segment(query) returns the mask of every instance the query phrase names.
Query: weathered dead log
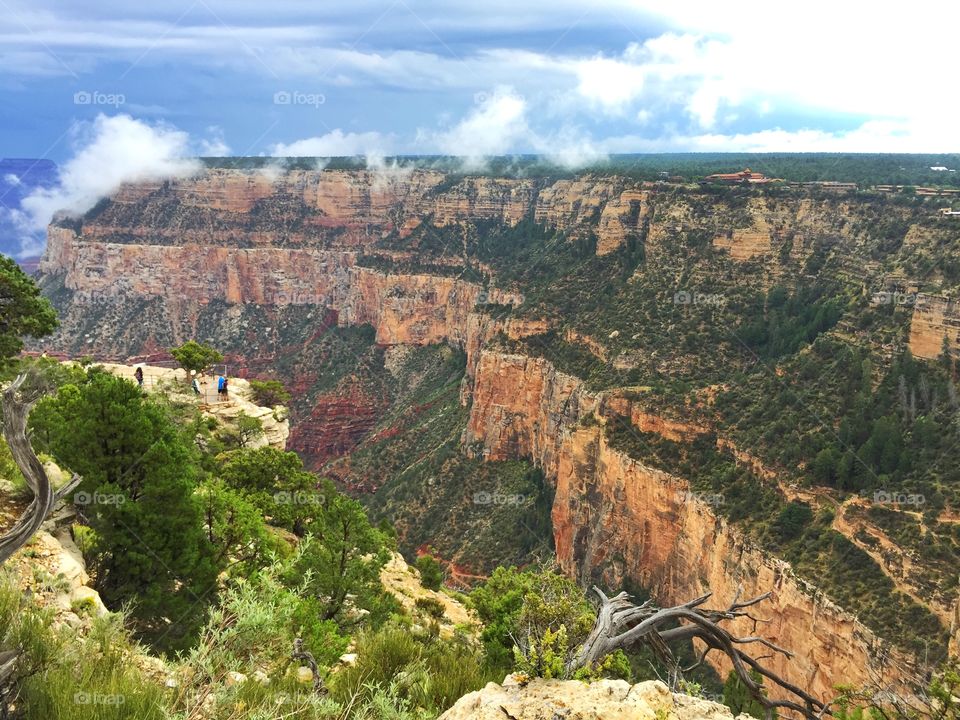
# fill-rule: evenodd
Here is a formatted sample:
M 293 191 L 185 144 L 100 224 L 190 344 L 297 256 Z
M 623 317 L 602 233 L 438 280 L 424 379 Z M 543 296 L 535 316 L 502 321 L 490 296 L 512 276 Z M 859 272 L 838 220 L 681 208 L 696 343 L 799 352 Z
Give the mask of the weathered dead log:
M 744 646 L 761 646 L 772 653 L 792 657 L 792 653 L 755 634 L 739 637 L 720 626 L 721 622 L 745 617 L 752 621 L 754 633 L 759 619 L 751 615 L 747 609 L 769 599 L 769 593 L 741 602 L 738 595 L 726 609 L 716 610 L 702 607 L 711 596 L 707 594 L 675 607 L 660 608 L 648 602 L 636 606 L 625 591 L 610 599 L 599 588 L 593 587 L 601 601 L 594 628 L 567 665 L 567 672 L 569 676 L 579 668 L 590 667 L 617 649 L 625 649 L 646 644 L 660 657 L 672 658 L 668 644 L 699 639 L 705 647 L 698 660 L 690 669 L 702 663 L 708 653 L 716 649 L 728 656 L 739 679 L 757 701 L 766 708 L 768 717 L 777 709 L 791 710 L 811 720 L 816 720 L 830 713 L 829 705 L 820 701 L 767 668 L 745 651 Z M 793 695 L 795 699 L 771 699 L 766 696 L 760 686 L 751 676 L 751 670 Z
M 30 540 L 60 501 L 79 484 L 81 478 L 75 474 L 71 481 L 58 490 L 54 490 L 40 460 L 32 448 L 27 430 L 27 424 L 30 411 L 42 394 L 34 389 L 27 391 L 25 387 L 29 373 L 23 373 L 2 392 L 3 435 L 14 459 L 33 495 L 31 502 L 23 514 L 11 528 L 0 537 L 0 565 L 7 560 Z M 16 673 L 19 650 L 13 649 L 0 652 L 0 697 L 5 714 L 7 693 Z
M 2 393 L 3 434 L 15 461 L 33 495 L 30 505 L 14 525 L 0 537 L 0 565 L 29 541 L 60 501 L 80 483 L 81 478 L 75 474 L 68 483 L 58 490 L 54 490 L 45 471 L 30 442 L 27 427 L 30 411 L 40 397 L 35 391 L 31 397 L 26 397 L 23 389 L 28 377 L 28 373 L 22 373 Z
M 303 648 L 303 640 L 295 637 L 292 655 L 292 659 L 306 663 L 311 670 L 313 675 L 313 690 L 318 694 L 324 695 L 328 692 L 320 676 L 319 669 L 313 654 Z

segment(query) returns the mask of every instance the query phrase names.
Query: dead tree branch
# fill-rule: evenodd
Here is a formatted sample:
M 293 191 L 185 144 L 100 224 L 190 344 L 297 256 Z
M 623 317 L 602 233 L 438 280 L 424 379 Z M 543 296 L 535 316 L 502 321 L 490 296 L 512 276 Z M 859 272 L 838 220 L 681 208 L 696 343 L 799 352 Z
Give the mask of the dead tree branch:
M 292 659 L 305 662 L 312 672 L 313 676 L 313 690 L 318 694 L 326 694 L 327 691 L 320 676 L 319 669 L 313 654 L 303 649 L 303 640 L 295 637 L 292 655 Z
M 705 647 L 694 667 L 704 660 L 709 652 L 717 650 L 727 655 L 740 681 L 767 710 L 769 716 L 776 709 L 792 710 L 811 720 L 817 720 L 829 712 L 829 706 L 782 678 L 745 652 L 743 646 L 758 645 L 775 654 L 792 657 L 792 653 L 757 635 L 738 637 L 720 626 L 721 622 L 745 617 L 752 622 L 754 633 L 761 620 L 750 614 L 748 609 L 770 598 L 770 592 L 741 602 L 738 595 L 725 610 L 703 608 L 711 594 L 704 595 L 676 607 L 660 608 L 648 602 L 636 606 L 625 591 L 610 599 L 599 588 L 593 587 L 601 601 L 594 628 L 568 664 L 568 676 L 580 668 L 592 666 L 617 649 L 624 649 L 646 644 L 661 658 L 673 660 L 668 644 L 699 639 Z M 751 675 L 751 670 L 793 695 L 795 699 L 770 699 Z
M 10 530 L 0 536 L 0 565 L 8 559 L 29 540 L 51 513 L 58 502 L 76 487 L 82 478 L 75 474 L 70 482 L 58 490 L 54 490 L 42 465 L 31 445 L 27 430 L 29 414 L 39 397 L 26 398 L 23 389 L 28 376 L 24 372 L 2 392 L 3 433 L 12 455 L 33 495 L 30 505 Z
M 60 501 L 78 485 L 81 479 L 78 475 L 74 475 L 71 481 L 58 490 L 54 490 L 40 460 L 32 448 L 27 430 L 27 423 L 31 409 L 43 394 L 28 391 L 25 386 L 29 373 L 22 373 L 2 392 L 3 435 L 14 459 L 33 495 L 31 502 L 23 514 L 11 528 L 0 537 L 0 565 L 7 560 L 30 540 Z M 4 696 L 13 679 L 20 653 L 15 649 L 0 652 L 0 696 Z

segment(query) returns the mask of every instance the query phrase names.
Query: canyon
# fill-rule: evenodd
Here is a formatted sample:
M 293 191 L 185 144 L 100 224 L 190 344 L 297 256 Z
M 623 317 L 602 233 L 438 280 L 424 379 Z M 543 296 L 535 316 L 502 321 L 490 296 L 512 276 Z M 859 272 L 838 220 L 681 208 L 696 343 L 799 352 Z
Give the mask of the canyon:
M 557 553 L 561 567 L 585 583 L 601 580 L 607 587 L 619 587 L 628 578 L 644 586 L 661 604 L 678 604 L 712 591 L 714 607 L 723 607 L 736 597 L 749 598 L 771 591 L 774 596 L 763 629 L 764 637 L 796 654 L 791 659 L 771 657 L 770 666 L 820 698 L 829 696 L 838 676 L 858 686 L 879 681 L 889 686 L 910 672 L 912 660 L 889 646 L 855 618 L 791 571 L 790 566 L 755 546 L 718 514 L 710 498 L 692 491 L 688 481 L 648 466 L 609 446 L 602 428 L 612 408 L 621 411 L 625 399 L 587 392 L 579 379 L 560 373 L 544 360 L 489 352 L 480 357 L 466 442 L 481 440 L 485 457 L 531 456 L 555 482 L 556 494 L 552 512 Z M 689 439 L 699 429 L 653 417 L 640 410 L 636 428 Z M 743 635 L 751 635 L 751 622 L 745 621 L 736 626 Z M 595 421 L 584 426 L 585 417 Z
M 280 374 L 302 400 L 294 405 L 290 443 L 316 469 L 348 454 L 373 432 L 390 404 L 386 394 L 364 383 L 361 370 L 351 371 L 332 385 L 318 384 L 318 348 L 329 327 L 371 326 L 376 348 L 449 344 L 466 355 L 459 401 L 467 413 L 462 451 L 490 462 L 526 459 L 540 467 L 554 494 L 551 512 L 556 555 L 563 570 L 582 581 L 642 585 L 661 604 L 679 603 L 711 590 L 714 606 L 771 591 L 762 634 L 796 655 L 769 660 L 773 670 L 825 700 L 837 683 L 898 687 L 920 669 L 917 662 L 792 571 L 790 565 L 759 548 L 682 478 L 655 468 L 611 446 L 604 430 L 613 417 L 627 417 L 634 429 L 684 443 L 707 429 L 619 390 L 600 390 L 525 346 L 563 327 L 565 342 L 600 360 L 655 355 L 661 347 L 622 347 L 628 331 L 588 335 L 564 327 L 564 313 L 530 305 L 519 280 L 503 282 L 486 260 L 467 252 L 491 223 L 514 229 L 529 221 L 586 246 L 595 257 L 612 257 L 640 243 L 647 258 L 669 258 L 680 240 L 706 239 L 721 273 L 767 288 L 792 276 L 785 262 L 810 263 L 827 244 L 848 254 L 832 273 L 862 295 L 881 285 L 885 270 L 876 263 L 856 264 L 868 251 L 876 209 L 845 198 L 787 197 L 729 199 L 617 177 L 589 176 L 567 179 L 457 177 L 429 170 L 208 171 L 199 177 L 126 186 L 81 219 L 54 223 L 40 267 L 41 281 L 61 313 L 61 330 L 34 350 L 111 360 L 162 356 L 164 349 L 189 339 L 216 342 L 233 367 L 253 375 Z M 923 295 L 911 310 L 907 343 L 917 358 L 935 358 L 944 346 L 960 350 L 960 308 L 950 300 Z M 910 228 L 924 224 L 905 206 L 883 209 Z M 907 232 L 919 242 L 941 242 L 938 228 Z

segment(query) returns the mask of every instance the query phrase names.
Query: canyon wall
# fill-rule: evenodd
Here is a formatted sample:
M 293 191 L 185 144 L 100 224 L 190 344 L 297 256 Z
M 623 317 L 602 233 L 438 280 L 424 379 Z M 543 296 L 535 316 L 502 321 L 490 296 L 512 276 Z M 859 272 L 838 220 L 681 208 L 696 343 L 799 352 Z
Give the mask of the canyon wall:
M 753 545 L 696 494 L 683 479 L 644 465 L 608 445 L 601 427 L 612 414 L 630 417 L 640 431 L 659 432 L 672 439 L 688 439 L 701 430 L 680 422 L 657 418 L 637 409 L 625 398 L 587 391 L 580 380 L 559 372 L 546 360 L 484 350 L 478 362 L 466 443 L 481 443 L 484 458 L 530 457 L 543 467 L 556 492 L 552 514 L 557 554 L 563 570 L 587 583 L 601 573 L 606 584 L 615 588 L 627 578 L 649 589 L 660 604 L 677 604 L 713 591 L 712 607 L 723 607 L 739 593 L 742 599 L 772 591 L 772 598 L 758 614 L 771 620 L 763 625 L 762 636 L 796 653 L 793 659 L 777 656 L 766 661 L 772 669 L 821 698 L 831 698 L 836 681 L 862 686 L 877 680 L 893 683 L 911 672 L 910 661 L 792 572 L 789 566 Z M 739 631 L 751 635 L 749 623 L 741 624 Z M 724 673 L 729 667 L 721 660 L 717 668 Z
M 945 339 L 947 346 L 954 355 L 960 354 L 960 303 L 951 298 L 920 293 L 913 297 L 914 306 L 912 315 L 909 342 L 911 352 L 917 357 L 929 359 L 937 358 L 943 351 Z

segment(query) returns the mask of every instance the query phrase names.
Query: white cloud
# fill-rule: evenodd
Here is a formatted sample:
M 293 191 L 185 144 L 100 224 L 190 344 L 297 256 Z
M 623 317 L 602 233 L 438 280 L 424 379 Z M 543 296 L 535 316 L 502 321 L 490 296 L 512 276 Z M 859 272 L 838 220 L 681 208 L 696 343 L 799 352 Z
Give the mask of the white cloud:
M 4 182 L 8 185 L 13 186 L 17 186 L 21 184 L 21 180 L 16 174 L 12 173 L 8 173 L 3 176 Z
M 576 0 L 529 3 L 495 0 L 478 5 L 464 0 L 421 0 L 414 10 L 404 3 L 384 9 L 374 0 L 359 0 L 350 4 L 314 4 L 307 13 L 293 0 L 277 0 L 266 8 L 247 3 L 209 0 L 185 15 L 157 6 L 118 15 L 119 0 L 108 0 L 81 8 L 59 0 L 10 0 L 12 11 L 0 19 L 0 59 L 13 77 L 81 74 L 116 60 L 142 65 L 181 61 L 206 67 L 241 69 L 259 77 L 311 79 L 311 92 L 325 92 L 332 86 L 379 85 L 406 91 L 471 92 L 479 87 L 512 85 L 526 97 L 527 115 L 552 107 L 536 94 L 564 96 L 557 126 L 601 112 L 622 121 L 636 116 L 640 106 L 653 114 L 653 122 L 680 109 L 689 128 L 723 133 L 733 117 L 764 116 L 772 106 L 781 114 L 870 117 L 919 125 L 932 115 L 956 116 L 960 98 L 945 86 L 945 70 L 955 65 L 954 48 L 942 29 L 960 26 L 960 3 L 933 2 L 865 4 L 818 0 L 783 5 L 763 0 L 718 3 L 713 0 L 594 0 L 587 14 Z M 618 48 L 603 38 L 623 37 L 624 28 L 644 37 L 654 27 L 659 35 Z M 522 39 L 540 33 L 557 37 L 549 52 L 532 51 L 542 43 Z M 939 145 L 957 142 L 955 131 L 940 124 Z M 430 53 L 438 41 L 452 45 Z
M 486 157 L 507 153 L 531 135 L 526 119 L 527 104 L 524 98 L 516 94 L 511 87 L 500 86 L 491 93 L 478 93 L 475 97 L 477 107 L 453 127 L 438 133 L 421 133 L 419 139 L 435 145 L 440 152 L 463 158 L 465 169 L 478 169 L 484 166 Z
M 200 170 L 199 164 L 190 158 L 188 135 L 167 125 L 150 125 L 126 115 L 109 117 L 101 114 L 91 123 L 79 124 L 74 127 L 75 134 L 81 140 L 73 157 L 60 167 L 58 181 L 54 187 L 37 189 L 21 201 L 22 215 L 17 219 L 21 227 L 35 231 L 44 229 L 57 211 L 78 216 L 95 205 L 97 201 L 112 194 L 125 182 L 187 176 Z
M 607 154 L 598 143 L 588 135 L 571 126 L 564 126 L 558 132 L 545 136 L 532 135 L 531 142 L 534 150 L 545 157 L 551 162 L 561 167 L 571 170 L 575 170 L 590 165 L 594 165 L 607 159 Z
M 490 157 L 519 152 L 534 152 L 542 155 L 555 164 L 568 169 L 574 169 L 606 159 L 606 153 L 590 136 L 571 124 L 563 123 L 556 129 L 538 130 L 530 124 L 531 104 L 508 86 L 500 86 L 489 92 L 477 92 L 474 97 L 477 106 L 462 119 L 451 127 L 438 131 L 420 130 L 415 141 L 418 152 L 436 152 L 461 158 L 463 169 L 468 170 L 482 170 Z
M 903 121 L 872 120 L 850 130 L 831 132 L 813 128 L 790 130 L 775 128 L 745 133 L 666 134 L 656 137 L 629 135 L 605 138 L 595 144 L 607 153 L 642 152 L 849 152 L 876 153 L 943 153 L 942 134 L 938 129 L 928 130 Z
M 388 162 L 382 154 L 368 154 L 365 159 L 367 168 L 374 172 L 374 180 L 370 188 L 375 192 L 387 192 L 395 190 L 405 182 L 412 174 L 415 168 L 414 164 L 403 165 L 395 158 Z
M 9 223 L 17 230 L 20 247 L 17 257 L 35 257 L 41 255 L 45 247 L 44 234 L 33 227 L 29 217 L 20 211 L 13 209 L 0 209 L 7 218 Z
M 261 175 L 265 180 L 272 183 L 278 180 L 287 172 L 287 168 L 280 162 L 271 162 L 257 170 L 257 173 Z
M 596 57 L 575 63 L 574 67 L 578 80 L 577 92 L 589 102 L 597 103 L 610 112 L 619 113 L 625 110 L 626 106 L 642 93 L 645 77 L 648 71 L 644 66 L 621 62 L 612 58 Z
M 206 129 L 210 137 L 200 140 L 200 155 L 204 157 L 221 157 L 228 156 L 231 150 L 229 146 L 225 141 L 223 129 L 218 126 L 211 126 Z
M 323 135 L 299 140 L 288 144 L 278 143 L 270 147 L 270 155 L 277 157 L 329 157 L 385 154 L 393 144 L 391 137 L 378 132 L 346 133 L 338 128 Z

